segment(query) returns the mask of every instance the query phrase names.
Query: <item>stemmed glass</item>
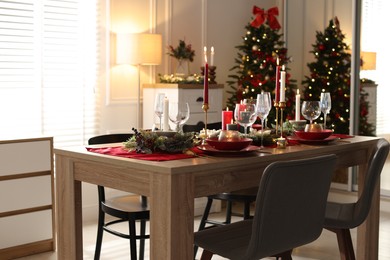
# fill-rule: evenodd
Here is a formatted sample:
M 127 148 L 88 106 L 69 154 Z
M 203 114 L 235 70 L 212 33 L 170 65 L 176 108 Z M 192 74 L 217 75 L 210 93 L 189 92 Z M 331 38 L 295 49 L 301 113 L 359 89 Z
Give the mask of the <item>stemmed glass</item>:
M 175 102 L 169 104 L 169 120 L 176 125 L 175 131 L 178 132 L 182 132 L 182 127 L 188 120 L 190 116 L 190 111 L 189 104 L 187 103 L 173 103 Z
M 244 135 L 247 136 L 247 128 L 253 124 L 256 121 L 257 117 L 256 104 L 248 103 L 246 104 L 236 104 L 234 115 L 235 120 L 242 126 L 244 127 Z
M 320 100 L 320 104 L 322 113 L 324 114 L 324 129 L 326 129 L 326 117 L 329 113 L 331 109 L 331 97 L 329 92 L 323 92 L 325 93 L 321 93 Z
M 303 101 L 301 110 L 302 114 L 305 118 L 306 119 L 310 121 L 310 125 L 312 124 L 313 120 L 317 119 L 320 115 L 321 114 L 321 110 L 320 101 Z
M 162 118 L 164 106 L 164 100 L 165 94 L 163 93 L 158 93 L 155 100 L 155 105 L 154 110 L 155 114 L 159 117 L 159 128 L 161 131 L 162 127 Z
M 258 94 L 257 97 L 256 108 L 257 114 L 260 118 L 261 120 L 262 129 L 261 136 L 261 147 L 263 147 L 263 139 L 264 129 L 265 127 L 264 122 L 268 115 L 272 107 L 272 103 L 271 96 L 270 92 L 261 92 L 261 94 Z

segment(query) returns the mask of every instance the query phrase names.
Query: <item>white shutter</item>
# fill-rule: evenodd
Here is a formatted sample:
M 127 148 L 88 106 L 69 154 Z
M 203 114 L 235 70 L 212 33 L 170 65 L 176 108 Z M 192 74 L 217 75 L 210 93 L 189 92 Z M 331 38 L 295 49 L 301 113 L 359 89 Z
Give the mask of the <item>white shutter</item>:
M 85 137 L 95 132 L 96 91 L 97 65 L 97 27 L 98 10 L 96 0 L 69 0 L 65 1 L 57 0 L 24 0 L 19 1 L 0 1 L 0 112 L 0 134 L 37 135 L 54 136 L 55 145 L 64 146 L 85 144 Z

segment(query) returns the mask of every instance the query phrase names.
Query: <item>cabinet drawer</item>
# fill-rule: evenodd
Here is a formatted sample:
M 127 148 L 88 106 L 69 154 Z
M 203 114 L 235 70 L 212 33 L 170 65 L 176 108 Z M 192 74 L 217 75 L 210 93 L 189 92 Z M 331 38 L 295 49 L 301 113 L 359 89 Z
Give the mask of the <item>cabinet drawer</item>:
M 27 178 L 10 180 L 4 181 L 0 181 L 0 198 L 2 198 L 0 201 L 0 212 L 5 212 L 22 209 L 26 209 L 46 205 L 52 205 L 51 196 L 51 175 L 46 175 L 48 176 L 43 176 Z
M 0 241 L 0 249 L 16 246 L 52 238 L 52 210 L 46 210 L 42 211 L 1 218 L 0 219 L 0 228 L 1 232 Z
M 202 108 L 203 102 L 203 90 L 201 89 L 180 89 L 179 98 L 180 102 L 188 102 L 191 110 L 191 112 L 197 113 L 203 112 Z M 209 112 L 212 112 L 221 111 L 222 107 L 222 99 L 221 90 L 219 89 L 210 89 L 209 92 Z

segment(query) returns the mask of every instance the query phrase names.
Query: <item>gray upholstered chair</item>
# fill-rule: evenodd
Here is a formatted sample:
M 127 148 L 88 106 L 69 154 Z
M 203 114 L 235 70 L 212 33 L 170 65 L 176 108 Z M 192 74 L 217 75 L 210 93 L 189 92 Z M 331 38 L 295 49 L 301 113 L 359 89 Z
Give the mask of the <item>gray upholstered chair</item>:
M 375 151 L 374 151 L 369 163 L 363 190 L 357 201 L 353 203 L 344 203 L 328 202 L 326 210 L 324 226 L 327 229 L 336 233 L 338 242 L 341 259 L 350 260 L 354 260 L 355 258 L 354 250 L 351 238 L 350 229 L 357 227 L 363 223 L 369 212 L 374 191 L 380 177 L 384 165 L 388 156 L 389 150 L 389 144 L 385 139 L 379 140 Z
M 100 259 L 101 249 L 104 231 L 122 238 L 129 239 L 130 247 L 130 259 L 135 260 L 137 259 L 137 253 L 136 240 L 140 240 L 139 247 L 139 259 L 144 260 L 145 240 L 150 237 L 146 233 L 146 223 L 150 217 L 150 213 L 147 201 L 147 197 L 143 196 L 124 195 L 111 198 L 106 198 L 105 193 L 105 187 L 98 185 L 98 194 L 99 202 L 97 235 L 96 242 L 94 259 L 96 260 Z M 110 134 L 95 136 L 88 140 L 88 145 L 120 142 L 124 142 L 133 136 L 129 133 L 123 133 L 121 134 Z M 121 232 L 114 228 L 113 225 L 123 222 L 128 222 L 128 233 Z M 138 235 L 136 231 L 136 221 L 140 221 L 140 230 Z M 115 218 L 112 220 L 106 221 L 104 217 L 108 215 Z
M 265 169 L 261 179 L 257 196 L 254 218 L 196 232 L 194 236 L 195 244 L 204 249 L 201 259 L 210 259 L 214 253 L 223 257 L 240 260 L 258 259 L 278 254 L 311 242 L 318 238 L 323 228 L 326 204 L 329 189 L 337 158 L 334 154 L 299 160 L 274 162 Z M 289 254 L 286 258 L 291 258 Z

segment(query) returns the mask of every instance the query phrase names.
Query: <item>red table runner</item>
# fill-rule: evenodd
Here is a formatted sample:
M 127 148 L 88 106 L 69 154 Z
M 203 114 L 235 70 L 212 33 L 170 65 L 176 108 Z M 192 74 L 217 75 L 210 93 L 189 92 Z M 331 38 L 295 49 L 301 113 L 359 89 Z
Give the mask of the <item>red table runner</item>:
M 177 153 L 173 154 L 165 153 L 154 153 L 150 154 L 138 153 L 134 151 L 129 151 L 122 146 L 115 147 L 111 147 L 93 148 L 87 147 L 86 149 L 91 152 L 97 153 L 128 158 L 132 158 L 136 159 L 154 161 L 163 161 L 183 159 L 192 158 L 201 155 L 203 151 L 197 150 L 199 149 L 194 148 L 189 151 L 192 153 Z

